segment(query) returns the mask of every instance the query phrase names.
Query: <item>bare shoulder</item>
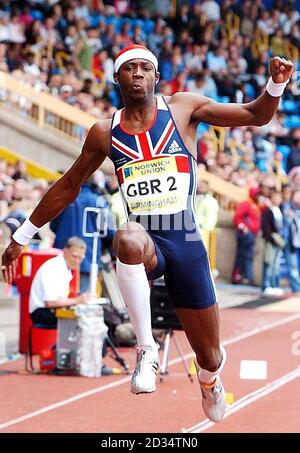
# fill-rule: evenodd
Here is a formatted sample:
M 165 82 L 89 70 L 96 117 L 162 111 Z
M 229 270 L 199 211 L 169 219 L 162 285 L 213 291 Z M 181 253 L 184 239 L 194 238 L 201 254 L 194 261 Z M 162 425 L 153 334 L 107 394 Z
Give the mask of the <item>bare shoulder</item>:
M 94 135 L 99 138 L 104 134 L 109 134 L 110 132 L 111 125 L 112 121 L 112 119 L 104 119 L 106 120 L 102 120 L 98 121 L 95 123 L 94 124 L 89 131 L 89 134 Z
M 213 100 L 207 97 L 193 93 L 187 92 L 179 92 L 165 99 L 170 108 L 174 117 L 178 123 L 184 120 L 188 123 L 188 126 L 196 127 L 200 121 L 203 121 L 203 113 L 205 110 L 207 105 L 214 102 Z M 186 113 L 182 116 L 182 112 Z
M 196 94 L 189 92 L 178 92 L 174 94 L 174 95 L 166 97 L 166 100 L 167 104 L 174 106 L 183 106 L 186 108 L 190 108 L 192 111 L 195 107 L 199 108 L 202 105 L 204 105 L 211 100 L 207 97 Z
M 96 149 L 100 151 L 106 155 L 109 155 L 110 149 L 109 151 L 110 137 L 110 132 L 112 120 L 110 119 L 101 120 L 96 122 L 90 129 L 87 136 L 85 141 L 84 148 L 92 149 Z

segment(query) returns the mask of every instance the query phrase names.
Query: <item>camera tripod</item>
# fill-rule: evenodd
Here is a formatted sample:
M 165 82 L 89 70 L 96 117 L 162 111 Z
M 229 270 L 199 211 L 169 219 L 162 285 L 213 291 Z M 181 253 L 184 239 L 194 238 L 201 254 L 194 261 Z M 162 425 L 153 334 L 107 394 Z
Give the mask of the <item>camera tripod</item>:
M 92 262 L 91 261 L 89 288 L 90 293 L 95 297 L 97 297 L 97 286 L 99 267 L 97 259 L 97 252 L 100 238 L 106 236 L 108 225 L 108 219 L 106 214 L 100 208 L 94 207 L 87 207 L 84 209 L 83 218 L 82 233 L 84 237 L 88 237 L 93 239 Z M 118 288 L 111 260 L 110 254 L 107 252 L 102 255 L 101 262 L 103 269 L 103 280 L 107 287 L 110 303 L 121 313 L 125 306 L 121 293 L 112 289 Z M 129 373 L 129 367 L 124 358 L 119 353 L 108 333 L 105 338 L 108 346 L 111 348 L 111 355 L 114 360 L 119 363 L 127 374 Z M 95 231 L 88 231 L 88 216 L 96 215 L 96 225 L 97 227 Z
M 119 353 L 117 350 L 115 345 L 109 336 L 108 334 L 106 337 L 106 340 L 108 345 L 111 349 L 112 353 L 111 355 L 114 360 L 121 365 L 123 369 L 126 374 L 129 374 L 129 367 L 125 360 Z
M 188 378 L 189 378 L 192 383 L 193 379 L 191 373 L 190 373 L 182 350 L 178 341 L 172 328 L 168 328 L 164 333 L 164 349 L 162 363 L 160 370 L 160 382 L 163 382 L 163 379 L 166 374 L 168 374 L 168 362 L 170 347 L 171 338 L 173 337 L 174 342 L 178 353 L 181 359 L 184 368 Z

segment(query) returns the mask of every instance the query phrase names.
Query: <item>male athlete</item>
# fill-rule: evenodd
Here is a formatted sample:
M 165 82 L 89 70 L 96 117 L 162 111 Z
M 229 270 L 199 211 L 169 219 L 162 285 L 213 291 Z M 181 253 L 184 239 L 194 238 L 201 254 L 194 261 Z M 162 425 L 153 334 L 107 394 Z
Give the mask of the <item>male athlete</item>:
M 76 198 L 83 183 L 102 163 L 107 156 L 113 161 L 119 182 L 121 194 L 126 205 L 130 220 L 117 231 L 114 240 L 114 247 L 117 257 L 117 271 L 118 281 L 138 340 L 138 356 L 136 368 L 131 381 L 131 391 L 136 394 L 153 392 L 156 388 L 156 376 L 159 366 L 158 350 L 152 335 L 148 281 L 164 275 L 169 294 L 196 357 L 196 362 L 202 395 L 202 405 L 206 415 L 213 421 L 221 421 L 225 411 L 225 393 L 219 375 L 224 365 L 226 356 L 219 337 L 219 316 L 214 286 L 205 249 L 196 225 L 193 212 L 193 199 L 197 184 L 196 149 L 196 132 L 198 124 L 202 121 L 218 126 L 229 126 L 262 125 L 269 122 L 278 106 L 280 97 L 292 73 L 293 63 L 277 56 L 270 61 L 271 76 L 265 91 L 255 101 L 245 104 L 219 104 L 204 96 L 180 92 L 170 97 L 156 97 L 153 92 L 159 79 L 158 62 L 155 56 L 143 46 L 133 45 L 122 50 L 117 56 L 115 62 L 115 80 L 121 91 L 125 108 L 116 112 L 111 120 L 98 121 L 89 131 L 80 156 L 62 178 L 52 186 L 26 221 L 15 233 L 2 258 L 2 267 L 5 281 L 10 283 L 14 276 L 16 261 L 23 247 L 41 227 L 55 217 Z

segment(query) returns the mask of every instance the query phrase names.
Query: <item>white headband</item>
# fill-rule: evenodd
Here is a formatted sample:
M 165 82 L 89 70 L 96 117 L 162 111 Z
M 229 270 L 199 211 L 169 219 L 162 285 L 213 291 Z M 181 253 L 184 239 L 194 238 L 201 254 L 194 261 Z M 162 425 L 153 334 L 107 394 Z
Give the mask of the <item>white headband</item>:
M 130 60 L 135 59 L 142 59 L 150 61 L 154 65 L 156 72 L 158 69 L 158 61 L 155 55 L 150 51 L 146 49 L 137 48 L 135 49 L 131 49 L 123 53 L 115 60 L 114 67 L 114 71 L 117 72 L 122 64 Z

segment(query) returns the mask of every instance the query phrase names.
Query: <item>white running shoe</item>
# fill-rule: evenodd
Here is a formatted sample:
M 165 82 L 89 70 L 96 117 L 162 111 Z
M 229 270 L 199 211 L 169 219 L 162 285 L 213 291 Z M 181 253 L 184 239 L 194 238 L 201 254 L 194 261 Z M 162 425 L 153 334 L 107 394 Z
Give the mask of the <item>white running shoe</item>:
M 226 407 L 226 403 L 225 392 L 223 385 L 219 376 L 216 376 L 215 384 L 211 387 L 207 386 L 200 383 L 200 385 L 202 396 L 202 406 L 204 411 L 206 415 L 211 421 L 216 422 L 220 422 L 223 418 L 225 411 Z
M 284 294 L 284 290 L 282 288 L 272 287 L 268 287 L 264 289 L 263 294 L 265 296 L 280 296 Z
M 146 393 L 150 393 L 156 391 L 156 376 L 159 370 L 159 358 L 157 349 L 150 346 L 146 346 L 137 349 L 137 362 L 136 367 L 131 380 L 131 392 L 135 394 Z

